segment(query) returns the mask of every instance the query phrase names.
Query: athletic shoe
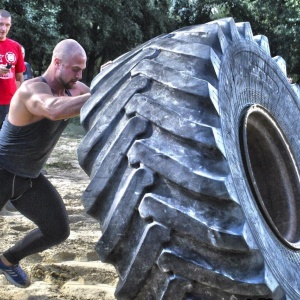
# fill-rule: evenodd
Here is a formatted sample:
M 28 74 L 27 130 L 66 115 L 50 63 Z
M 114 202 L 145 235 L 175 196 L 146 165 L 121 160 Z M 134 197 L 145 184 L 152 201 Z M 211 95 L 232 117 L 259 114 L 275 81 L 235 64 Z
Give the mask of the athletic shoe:
M 23 269 L 17 264 L 12 266 L 7 266 L 3 263 L 1 259 L 0 260 L 0 273 L 2 273 L 10 283 L 16 286 L 21 288 L 25 288 L 29 286 L 30 285 L 30 281 L 27 275 Z

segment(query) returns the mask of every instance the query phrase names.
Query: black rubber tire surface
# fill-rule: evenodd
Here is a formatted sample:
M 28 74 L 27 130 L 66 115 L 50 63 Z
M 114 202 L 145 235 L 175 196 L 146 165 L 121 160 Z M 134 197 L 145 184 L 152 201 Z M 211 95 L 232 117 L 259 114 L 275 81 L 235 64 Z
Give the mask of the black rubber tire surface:
M 90 177 L 90 183 L 83 195 L 83 203 L 87 213 L 98 220 L 103 234 L 96 246 L 100 259 L 114 265 L 119 275 L 119 281 L 115 294 L 117 299 L 199 299 L 203 300 L 234 299 L 300 299 L 299 206 L 299 151 L 300 147 L 299 86 L 287 83 L 284 59 L 270 56 L 268 41 L 264 36 L 253 36 L 249 23 L 236 23 L 230 18 L 205 24 L 184 28 L 167 35 L 159 36 L 117 59 L 92 81 L 92 96 L 81 110 L 81 122 L 87 132 L 78 149 L 79 164 Z

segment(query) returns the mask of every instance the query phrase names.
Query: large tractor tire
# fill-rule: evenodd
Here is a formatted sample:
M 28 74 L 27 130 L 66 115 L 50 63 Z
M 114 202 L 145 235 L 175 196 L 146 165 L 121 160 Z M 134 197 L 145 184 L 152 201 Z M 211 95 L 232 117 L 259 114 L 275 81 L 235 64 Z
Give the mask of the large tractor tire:
M 121 56 L 96 76 L 92 83 L 92 96 L 81 110 L 81 122 L 87 132 L 78 149 L 78 157 L 81 166 L 90 177 L 90 182 L 83 195 L 83 204 L 88 214 L 99 221 L 102 234 L 96 247 L 100 260 L 114 265 L 120 277 L 115 293 L 116 299 L 188 299 L 215 300 L 300 299 L 300 190 L 299 185 L 300 139 L 299 86 L 287 82 L 285 61 L 280 57 L 271 58 L 267 37 L 253 36 L 250 23 L 235 23 L 231 17 L 204 24 L 185 28 L 160 36 Z

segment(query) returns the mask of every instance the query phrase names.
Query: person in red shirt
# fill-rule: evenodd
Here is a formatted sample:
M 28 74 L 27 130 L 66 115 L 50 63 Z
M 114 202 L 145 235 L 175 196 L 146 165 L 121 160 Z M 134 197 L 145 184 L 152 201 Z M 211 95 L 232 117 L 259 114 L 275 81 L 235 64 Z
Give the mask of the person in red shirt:
M 17 89 L 21 84 L 24 80 L 23 73 L 26 69 L 24 62 L 24 59 L 22 54 L 21 45 L 17 42 L 6 37 L 11 27 L 11 14 L 7 11 L 3 9 L 0 9 L 0 129 L 8 112 L 10 104 L 11 99 Z

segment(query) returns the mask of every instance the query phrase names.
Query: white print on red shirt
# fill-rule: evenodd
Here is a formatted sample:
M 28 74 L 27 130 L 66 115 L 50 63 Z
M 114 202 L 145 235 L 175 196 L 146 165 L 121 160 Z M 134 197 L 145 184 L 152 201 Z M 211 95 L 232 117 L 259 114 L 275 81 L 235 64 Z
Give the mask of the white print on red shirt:
M 1 79 L 9 79 L 14 78 L 14 75 L 12 71 L 10 69 L 10 72 L 0 76 Z
M 16 62 L 16 57 L 14 53 L 12 52 L 8 52 L 5 54 L 5 58 L 8 63 L 12 64 Z
M 12 52 L 6 52 L 5 56 L 6 62 L 10 64 L 14 64 L 16 61 L 16 57 L 14 53 Z M 0 77 L 2 79 L 9 79 L 14 78 L 14 75 L 12 71 L 10 69 L 10 72 L 6 74 L 4 74 L 1 76 Z M 2 62 L 2 59 L 4 55 L 0 55 L 0 62 Z M 12 67 L 14 67 L 13 65 Z

